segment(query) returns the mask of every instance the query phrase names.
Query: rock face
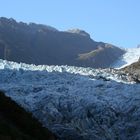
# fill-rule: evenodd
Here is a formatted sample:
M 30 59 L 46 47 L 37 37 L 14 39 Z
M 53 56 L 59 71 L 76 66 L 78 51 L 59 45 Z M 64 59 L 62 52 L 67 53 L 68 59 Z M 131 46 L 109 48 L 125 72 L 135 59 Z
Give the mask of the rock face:
M 21 140 L 56 140 L 56 139 L 55 135 L 51 133 L 48 129 L 44 128 L 41 123 L 39 123 L 37 119 L 33 118 L 31 113 L 27 112 L 17 104 L 8 97 L 7 98 L 1 90 L 0 93 L 0 140 Z
M 0 18 L 0 58 L 17 62 L 22 62 L 26 63 L 54 65 L 71 65 L 75 66 L 94 67 L 96 68 L 101 67 L 105 68 L 109 66 L 119 57 L 124 53 L 124 51 L 112 45 L 107 44 L 102 42 L 97 42 L 91 39 L 89 34 L 82 30 L 77 29 L 71 30 L 65 32 L 63 31 L 59 31 L 52 27 L 44 25 L 32 23 L 28 24 L 21 22 L 17 23 L 14 19 Z
M 128 76 L 131 76 L 132 80 L 133 80 L 140 83 L 140 60 L 138 60 L 138 61 L 130 65 L 123 68 L 121 69 L 130 75 Z

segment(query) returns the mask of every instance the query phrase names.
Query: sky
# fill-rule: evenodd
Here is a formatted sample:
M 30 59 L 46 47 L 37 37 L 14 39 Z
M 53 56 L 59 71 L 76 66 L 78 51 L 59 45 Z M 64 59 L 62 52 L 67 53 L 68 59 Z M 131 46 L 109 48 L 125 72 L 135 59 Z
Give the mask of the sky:
M 140 42 L 140 0 L 0 0 L 0 17 L 13 18 L 18 21 L 28 22 L 26 23 L 33 22 L 52 26 L 62 31 L 70 29 L 76 28 L 84 30 L 90 34 L 92 39 L 96 41 L 101 41 L 113 44 L 119 47 L 126 47 L 124 48 L 132 47 L 136 47 Z

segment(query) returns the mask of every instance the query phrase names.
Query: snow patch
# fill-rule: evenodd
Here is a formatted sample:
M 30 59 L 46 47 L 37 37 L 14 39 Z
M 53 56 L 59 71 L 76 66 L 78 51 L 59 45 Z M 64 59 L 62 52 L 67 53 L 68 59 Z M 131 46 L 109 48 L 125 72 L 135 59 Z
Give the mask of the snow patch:
M 137 61 L 138 61 L 138 60 L 140 57 L 140 48 L 129 48 L 124 50 L 126 50 L 126 53 L 115 62 L 111 67 L 116 68 L 122 68 L 131 64 Z

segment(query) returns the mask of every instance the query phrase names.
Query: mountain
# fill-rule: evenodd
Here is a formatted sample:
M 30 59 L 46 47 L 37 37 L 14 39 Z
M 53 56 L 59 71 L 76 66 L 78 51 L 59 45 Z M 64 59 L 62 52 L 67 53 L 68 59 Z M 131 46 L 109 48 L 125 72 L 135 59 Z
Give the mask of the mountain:
M 140 48 L 138 47 L 136 48 L 129 48 L 125 49 L 126 53 L 121 56 L 118 60 L 116 60 L 112 66 L 112 67 L 117 68 L 123 68 L 130 65 L 131 64 L 135 62 L 137 62 L 140 57 Z
M 37 119 L 33 118 L 31 113 L 27 112 L 17 104 L 8 97 L 7 98 L 1 90 L 0 92 L 0 140 L 38 140 L 56 140 L 56 136 L 52 134 L 49 130 L 43 127 L 41 123 L 39 123 Z
M 106 43 L 101 42 L 97 42 L 91 39 L 89 34 L 82 30 L 76 29 L 65 31 L 59 31 L 52 27 L 40 24 L 31 23 L 27 24 L 22 22 L 17 22 L 11 18 L 9 19 L 2 17 L 0 19 L 0 58 L 3 59 L 18 62 L 24 62 L 24 63 L 41 65 L 45 64 L 50 65 L 68 65 L 75 66 L 92 67 L 97 68 L 101 67 L 103 68 L 108 67 L 125 52 L 125 51 L 113 45 Z
M 62 140 L 122 140 L 139 140 L 140 138 L 140 95 L 140 84 L 135 81 L 130 80 L 130 78 L 128 74 L 121 70 L 109 69 L 98 69 L 86 68 L 71 66 L 53 66 L 41 65 L 37 66 L 33 65 L 29 65 L 21 63 L 10 62 L 5 60 L 0 60 L 0 89 L 5 91 L 5 95 L 11 97 L 11 99 L 15 101 L 24 108 L 33 114 L 43 125 L 51 130 L 55 135 Z

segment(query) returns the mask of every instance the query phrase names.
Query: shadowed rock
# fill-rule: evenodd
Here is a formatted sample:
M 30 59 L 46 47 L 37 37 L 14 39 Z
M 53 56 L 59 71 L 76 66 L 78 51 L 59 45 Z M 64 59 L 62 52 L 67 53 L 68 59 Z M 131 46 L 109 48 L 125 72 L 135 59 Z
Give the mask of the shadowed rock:
M 0 90 L 0 140 L 56 140 L 56 138 L 54 134 L 53 134 L 47 129 L 43 127 L 42 127 L 41 123 L 39 123 L 37 119 L 33 118 L 31 113 L 27 112 L 8 97 L 6 97 Z

